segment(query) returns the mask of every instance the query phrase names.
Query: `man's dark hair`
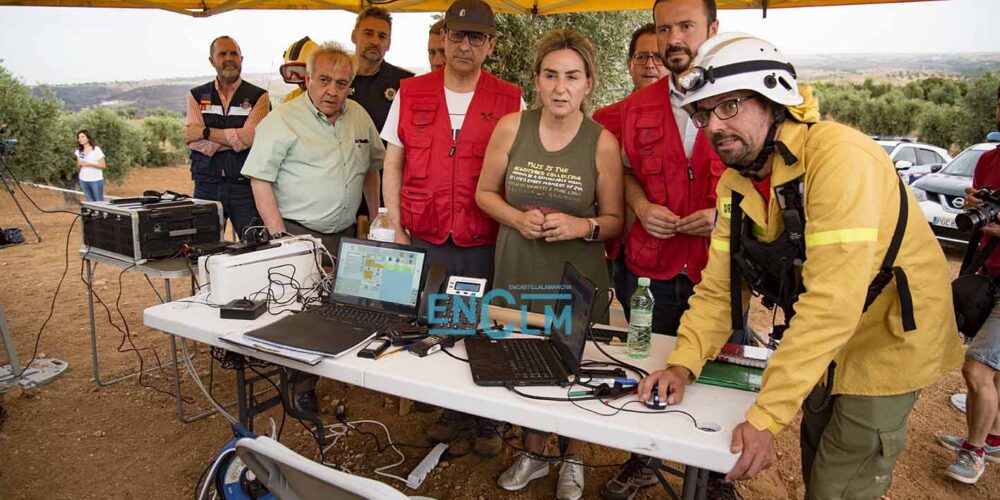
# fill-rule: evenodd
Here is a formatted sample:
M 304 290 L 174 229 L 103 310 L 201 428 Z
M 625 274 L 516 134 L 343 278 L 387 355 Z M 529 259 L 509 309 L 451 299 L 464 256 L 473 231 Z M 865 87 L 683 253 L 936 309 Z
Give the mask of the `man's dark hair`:
M 628 52 L 628 59 L 631 61 L 635 54 L 638 40 L 641 36 L 648 34 L 655 35 L 655 25 L 652 23 L 647 23 L 636 30 L 631 36 Z
M 369 7 L 360 12 L 356 20 L 355 29 L 359 26 L 361 21 L 367 18 L 373 18 L 380 19 L 386 22 L 391 32 L 392 24 L 391 14 L 385 8 L 379 7 Z
M 717 17 L 717 8 L 715 0 L 702 0 L 703 8 L 708 24 L 710 25 L 716 21 Z M 669 1 L 671 0 L 655 0 L 653 7 L 653 11 L 659 3 Z
M 224 39 L 227 39 L 233 42 L 237 47 L 241 54 L 241 49 L 238 43 L 235 39 L 230 36 L 226 35 L 221 35 L 212 40 L 210 44 L 210 56 L 214 55 L 214 48 L 217 42 Z

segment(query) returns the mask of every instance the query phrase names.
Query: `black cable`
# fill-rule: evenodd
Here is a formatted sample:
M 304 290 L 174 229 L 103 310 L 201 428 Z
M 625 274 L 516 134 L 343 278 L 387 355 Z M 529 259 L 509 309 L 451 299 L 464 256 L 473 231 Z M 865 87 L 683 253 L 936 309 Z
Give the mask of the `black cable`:
M 42 324 L 37 333 L 31 358 L 24 367 L 24 371 L 15 376 L 10 376 L 0 379 L 0 382 L 8 382 L 17 380 L 23 377 L 27 370 L 37 358 L 37 356 L 43 331 L 54 314 L 54 310 L 57 298 L 62 285 L 68 272 L 69 264 L 69 247 L 71 234 L 76 223 L 80 218 L 80 214 L 76 214 L 67 232 L 65 250 L 65 260 L 64 269 L 58 283 L 50 305 L 50 310 L 45 320 Z M 12 371 L 21 368 L 12 366 Z
M 442 351 L 449 356 L 459 361 L 466 362 L 464 363 L 469 363 L 469 360 L 458 356 L 453 354 L 449 351 L 447 347 L 442 346 Z
M 359 429 L 356 425 L 348 423 L 345 419 L 341 419 L 340 422 L 350 429 L 360 434 L 371 437 L 375 441 L 377 453 L 381 453 L 392 447 L 404 447 L 424 450 L 433 448 L 433 446 L 408 444 L 399 442 L 390 442 L 383 446 L 377 436 L 373 433 Z
M 326 463 L 325 456 L 322 445 L 319 438 L 318 433 L 309 428 L 301 419 L 293 416 L 293 417 L 312 437 L 318 449 L 320 459 L 320 463 Z M 275 382 L 274 382 L 268 377 L 260 372 L 251 364 L 247 364 L 246 366 L 261 379 L 267 381 L 278 393 L 280 395 L 282 394 L 281 390 Z M 287 413 L 284 410 L 283 408 L 283 413 Z M 283 400 L 285 396 L 281 396 Z
M 643 369 L 622 361 L 611 355 L 601 347 L 600 342 L 598 342 L 592 331 L 593 326 L 597 322 L 591 322 L 587 330 L 592 342 L 595 346 L 602 354 L 622 367 L 630 369 L 641 376 L 639 378 L 645 378 L 650 373 Z M 607 309 L 610 310 L 610 305 L 613 301 L 615 297 L 615 293 L 613 288 L 608 289 L 611 295 L 608 301 Z M 603 316 L 604 312 L 600 315 Z
M 634 403 L 640 403 L 641 401 L 637 400 L 633 400 L 627 402 L 619 407 L 616 407 L 607 403 L 603 402 L 602 403 L 611 408 L 629 413 L 652 414 L 668 414 L 675 413 L 687 416 L 692 422 L 695 428 L 699 430 L 709 430 L 700 426 L 699 426 L 696 419 L 688 412 L 681 410 L 656 410 L 644 411 L 627 409 L 624 407 Z
M 545 401 L 555 401 L 559 402 L 576 401 L 581 401 L 600 400 L 603 396 L 585 396 L 574 398 L 564 397 L 557 397 L 541 396 L 524 393 L 520 391 L 513 385 L 506 385 L 505 387 L 510 391 L 522 397 L 529 399 Z
M 30 196 L 26 192 L 23 188 L 20 181 L 8 166 L 6 173 L 11 176 L 18 188 L 18 189 L 33 206 L 37 210 L 43 213 L 51 214 L 60 213 L 64 213 L 72 215 L 81 216 L 81 213 L 64 210 L 47 210 L 40 208 Z
M 141 351 L 148 350 L 153 354 L 158 369 L 162 372 L 163 368 L 157 352 L 154 348 L 146 347 L 139 349 L 135 344 L 130 331 L 128 324 L 120 307 L 120 301 L 123 291 L 123 286 L 122 279 L 124 274 L 131 269 L 136 266 L 136 263 L 126 267 L 119 273 L 118 282 L 119 287 L 118 294 L 115 301 L 115 307 L 124 327 L 125 331 L 122 340 L 117 349 L 119 353 L 134 352 L 139 360 L 138 384 L 142 387 L 150 388 L 158 392 L 174 397 L 181 397 L 182 400 L 189 403 L 194 401 L 190 398 L 184 399 L 181 395 L 168 391 L 163 390 L 150 384 L 144 382 L 143 378 L 145 373 L 144 364 L 145 362 Z M 122 349 L 126 342 L 130 343 L 131 349 Z M 175 375 L 180 371 L 175 367 Z

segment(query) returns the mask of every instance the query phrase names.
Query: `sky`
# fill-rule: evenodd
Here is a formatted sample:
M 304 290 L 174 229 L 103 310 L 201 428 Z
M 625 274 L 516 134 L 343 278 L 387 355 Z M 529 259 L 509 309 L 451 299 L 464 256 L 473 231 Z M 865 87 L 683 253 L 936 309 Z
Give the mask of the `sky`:
M 306 34 L 316 41 L 336 40 L 351 48 L 350 36 L 355 14 L 341 11 L 235 11 L 207 18 L 196 18 L 154 9 L 102 9 L 0 6 L 0 63 L 28 85 L 140 80 L 210 75 L 214 73 L 207 60 L 210 40 L 225 33 L 239 41 L 244 55 L 243 73 L 276 73 L 286 47 Z M 719 10 L 720 31 L 742 31 L 768 39 L 787 54 L 881 53 L 933 53 L 1000 52 L 996 22 L 1000 17 L 1000 0 L 944 0 L 912 3 L 768 10 L 768 19 L 762 19 L 760 10 Z M 426 50 L 427 30 L 433 20 L 429 14 L 394 14 L 393 42 L 386 59 L 393 64 L 417 70 L 427 68 Z

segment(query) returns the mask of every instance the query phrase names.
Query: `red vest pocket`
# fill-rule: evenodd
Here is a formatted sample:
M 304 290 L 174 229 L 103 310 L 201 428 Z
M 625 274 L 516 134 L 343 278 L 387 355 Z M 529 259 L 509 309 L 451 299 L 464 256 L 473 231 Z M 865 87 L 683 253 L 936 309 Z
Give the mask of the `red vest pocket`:
M 405 160 L 404 167 L 404 185 L 406 180 L 413 179 L 422 179 L 427 177 L 433 140 L 431 136 L 415 136 L 407 138 L 407 143 L 404 149 Z
M 428 191 L 406 187 L 402 187 L 400 198 L 402 225 L 417 235 L 434 231 L 436 227 L 436 221 L 434 205 L 431 193 Z

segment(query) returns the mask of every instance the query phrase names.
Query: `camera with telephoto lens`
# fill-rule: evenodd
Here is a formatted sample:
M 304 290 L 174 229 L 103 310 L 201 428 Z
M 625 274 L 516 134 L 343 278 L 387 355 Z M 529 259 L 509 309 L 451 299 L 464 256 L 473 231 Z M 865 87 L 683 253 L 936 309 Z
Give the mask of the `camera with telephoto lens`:
M 10 134 L 11 130 L 4 124 L 0 124 L 0 159 L 9 156 L 13 156 L 16 152 L 17 139 L 10 137 L 3 137 Z
M 964 213 L 957 215 L 955 220 L 958 229 L 962 231 L 976 231 L 980 230 L 988 224 L 994 221 L 1000 212 L 1000 190 L 994 190 L 987 188 L 983 188 L 976 191 L 972 196 L 981 200 L 983 203 L 975 207 L 967 209 Z

